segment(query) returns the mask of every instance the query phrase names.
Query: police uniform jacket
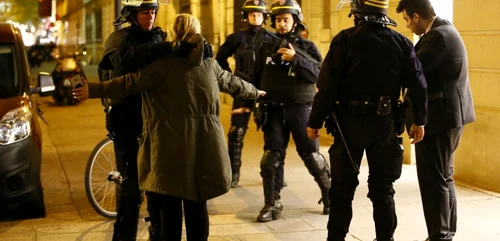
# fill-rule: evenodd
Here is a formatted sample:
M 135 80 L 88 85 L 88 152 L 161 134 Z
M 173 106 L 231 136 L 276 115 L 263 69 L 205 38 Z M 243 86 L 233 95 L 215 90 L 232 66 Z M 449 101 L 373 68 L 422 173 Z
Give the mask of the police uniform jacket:
M 410 96 L 413 100 L 413 112 L 415 117 L 415 124 L 424 126 L 427 122 L 427 112 L 426 83 L 421 66 L 415 54 L 411 41 L 397 32 L 380 24 L 363 22 L 351 28 L 341 31 L 332 41 L 320 73 L 317 86 L 318 92 L 315 97 L 308 125 L 310 128 L 320 129 L 326 117 L 333 111 L 337 101 L 343 106 L 351 101 L 359 101 L 368 96 L 373 102 L 378 101 L 381 96 L 390 96 L 393 102 L 397 101 L 400 95 L 401 86 L 408 87 Z
M 253 63 L 247 63 L 254 57 L 254 46 L 253 44 L 255 35 L 263 28 L 260 26 L 249 25 L 248 29 L 247 29 L 233 33 L 227 36 L 226 40 L 219 49 L 216 56 L 216 60 L 223 69 L 233 73 L 237 76 L 247 81 L 251 81 L 249 77 L 251 74 Z M 241 98 L 234 98 L 233 108 L 246 107 L 250 107 L 253 105 L 253 101 L 249 101 Z M 233 72 L 228 64 L 228 58 L 234 55 L 235 63 L 235 71 Z
M 173 196 L 195 201 L 207 200 L 223 194 L 229 191 L 231 178 L 231 168 L 226 145 L 224 131 L 219 118 L 220 112 L 220 91 L 246 98 L 258 98 L 258 91 L 254 86 L 223 70 L 213 58 L 203 58 L 203 39 L 200 35 L 196 35 L 189 41 L 197 46 L 187 57 L 173 56 L 166 56 L 157 60 L 145 68 L 133 73 L 104 82 L 96 83 L 89 83 L 89 89 L 90 97 L 95 98 L 103 97 L 110 98 L 118 98 L 137 94 L 143 92 L 142 96 L 143 106 L 142 112 L 143 126 L 143 134 L 139 141 L 138 170 L 140 189 L 161 194 Z
M 426 126 L 426 135 L 430 135 L 465 125 L 475 120 L 474 108 L 472 96 L 469 83 L 467 54 L 464 43 L 455 27 L 448 21 L 439 17 L 436 17 L 430 31 L 423 35 L 415 47 L 418 58 L 422 64 L 424 73 L 428 84 L 429 107 L 428 123 Z M 408 121 L 412 120 L 410 115 Z
M 280 56 L 276 52 L 279 48 L 276 44 L 266 40 L 256 52 L 256 61 L 252 78 L 252 82 L 261 89 L 266 91 L 266 95 L 260 98 L 263 102 L 285 103 L 311 103 L 316 92 L 315 85 L 319 72 L 319 68 L 312 63 L 308 58 L 295 54 L 295 58 L 292 62 L 282 61 Z M 293 42 L 311 54 L 312 58 L 321 61 L 321 54 L 314 43 L 297 36 Z

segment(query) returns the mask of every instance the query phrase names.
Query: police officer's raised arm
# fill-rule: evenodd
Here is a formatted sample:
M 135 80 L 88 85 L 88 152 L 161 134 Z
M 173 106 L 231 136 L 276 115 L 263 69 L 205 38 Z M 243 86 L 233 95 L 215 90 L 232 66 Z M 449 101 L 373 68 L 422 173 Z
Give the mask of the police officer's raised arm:
M 298 79 L 304 81 L 311 83 L 316 83 L 317 81 L 320 70 L 314 63 L 306 58 L 296 54 L 294 60 L 292 61 L 292 65 Z M 311 53 L 312 57 L 321 63 L 322 59 L 321 54 L 316 46 L 313 42 L 310 42 L 307 49 L 308 52 Z
M 122 73 L 127 73 L 142 68 L 156 60 L 157 58 L 174 52 L 173 48 L 173 44 L 170 42 L 165 42 L 153 43 L 153 42 L 138 44 L 134 43 L 126 37 L 128 36 L 126 35 L 118 50 L 111 54 L 110 57 L 112 63 L 120 63 L 120 66 L 114 66 L 119 68 Z M 156 38 L 163 40 L 165 38 L 164 33 L 160 30 L 152 30 L 152 32 L 156 34 Z
M 318 77 L 317 85 L 318 91 L 315 95 L 311 113 L 309 118 L 308 127 L 315 129 L 321 129 L 324 121 L 328 115 L 332 113 L 335 103 L 338 99 L 338 83 L 342 80 L 345 66 L 344 64 L 346 57 L 346 52 L 347 48 L 341 32 L 332 41 L 330 47 Z

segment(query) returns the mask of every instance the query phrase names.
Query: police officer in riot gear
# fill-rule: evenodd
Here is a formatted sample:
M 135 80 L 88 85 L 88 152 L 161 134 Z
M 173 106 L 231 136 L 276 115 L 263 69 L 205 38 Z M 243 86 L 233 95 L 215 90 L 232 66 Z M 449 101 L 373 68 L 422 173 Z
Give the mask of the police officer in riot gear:
M 113 241 L 134 241 L 136 237 L 140 206 L 143 200 L 143 194 L 139 189 L 137 163 L 138 144 L 137 139 L 142 131 L 141 107 L 142 103 L 140 95 L 136 95 L 117 100 L 102 100 L 106 108 L 106 127 L 113 137 L 117 168 L 124 178 L 117 200 L 117 217 L 114 226 Z M 114 21 L 115 27 L 130 21 L 131 26 L 112 32 L 105 44 L 104 56 L 98 68 L 99 78 L 103 81 L 129 73 L 145 66 L 156 58 L 172 52 L 172 44 L 165 42 L 166 34 L 158 27 L 153 27 L 161 0 L 123 0 L 121 16 Z M 149 228 L 151 241 L 161 240 L 159 205 L 154 203 L 154 199 L 148 198 L 147 203 L 151 224 Z
M 221 67 L 226 70 L 232 72 L 227 59 L 234 54 L 235 62 L 235 69 L 234 74 L 242 78 L 247 81 L 250 81 L 250 76 L 253 69 L 255 55 L 254 50 L 255 46 L 253 46 L 254 38 L 265 22 L 267 18 L 266 2 L 262 0 L 247 0 L 242 7 L 243 21 L 248 23 L 248 28 L 244 30 L 231 34 L 227 38 L 225 42 L 220 48 L 216 56 L 216 59 Z M 240 168 L 242 163 L 241 158 L 245 135 L 248 127 L 248 123 L 251 115 L 251 110 L 254 104 L 254 100 L 247 100 L 239 98 L 234 98 L 231 116 L 231 126 L 228 135 L 228 151 L 231 163 L 232 177 L 231 187 L 236 187 L 239 181 L 240 175 Z
M 315 91 L 315 84 L 320 70 L 312 61 L 306 57 L 296 54 L 295 48 L 300 48 L 310 53 L 316 61 L 321 61 L 321 55 L 314 43 L 304 39 L 300 35 L 300 29 L 303 29 L 301 8 L 295 0 L 281 0 L 275 2 L 271 7 L 271 13 L 272 27 L 276 29 L 278 37 L 286 38 L 290 43 L 286 46 L 277 46 L 270 42 L 264 42 L 261 48 L 256 53 L 256 62 L 252 79 L 267 94 L 259 99 L 257 112 L 256 116 L 263 117 L 256 120 L 264 132 L 264 154 L 261 160 L 261 174 L 263 181 L 265 204 L 257 218 L 260 223 L 280 218 L 283 207 L 280 202 L 280 192 L 283 187 L 283 168 L 289 137 L 291 132 L 295 142 L 298 153 L 310 173 L 320 188 L 324 206 L 323 213 L 328 215 L 329 211 L 328 191 L 330 186 L 330 178 L 329 167 L 323 155 L 318 152 L 318 141 L 312 140 L 307 137 L 306 127 Z
M 354 17 L 355 26 L 342 31 L 333 39 L 319 75 L 317 86 L 319 90 L 315 97 L 308 125 L 308 136 L 313 139 L 318 137 L 318 131 L 323 125 L 325 118 L 333 113 L 340 128 L 334 131 L 334 143 L 329 151 L 331 163 L 332 180 L 330 194 L 331 206 L 328 225 L 328 241 L 344 241 L 352 218 L 352 202 L 356 188 L 359 184 L 357 171 L 352 167 L 351 160 L 359 167 L 364 151 L 368 160 L 369 172 L 368 185 L 369 191 L 368 195 L 373 205 L 373 216 L 376 232 L 376 240 L 381 241 L 394 240 L 393 235 L 397 225 L 397 219 L 395 210 L 393 182 L 400 177 L 402 169 L 402 149 L 396 133 L 395 124 L 398 112 L 402 111 L 397 105 L 402 89 L 407 89 L 412 101 L 411 105 L 415 116 L 415 121 L 409 132 L 414 144 L 422 139 L 427 118 L 427 108 L 426 83 L 420 63 L 416 57 L 411 41 L 402 35 L 387 27 L 396 23 L 387 17 L 388 0 L 351 0 L 351 13 Z

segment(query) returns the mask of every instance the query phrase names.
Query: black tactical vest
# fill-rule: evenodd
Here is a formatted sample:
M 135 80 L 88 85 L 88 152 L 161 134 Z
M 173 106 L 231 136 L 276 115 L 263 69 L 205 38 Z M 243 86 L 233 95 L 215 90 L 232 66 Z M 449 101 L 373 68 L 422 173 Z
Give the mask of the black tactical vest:
M 235 59 L 235 69 L 234 74 L 239 77 L 247 81 L 250 81 L 250 76 L 253 70 L 255 63 L 255 47 L 253 43 L 257 31 L 262 28 L 259 26 L 249 26 L 249 29 L 240 32 L 237 34 L 241 34 L 242 42 L 238 49 L 236 50 L 234 55 Z
M 260 89 L 266 91 L 266 95 L 260 98 L 265 101 L 289 103 L 305 103 L 312 102 L 315 94 L 316 93 L 315 84 L 304 81 L 297 78 L 296 74 L 291 62 L 283 61 L 279 60 L 279 61 L 273 60 L 272 56 L 276 53 L 277 49 L 272 45 L 266 43 L 263 47 L 263 51 L 265 58 L 263 65 L 263 69 L 260 81 Z

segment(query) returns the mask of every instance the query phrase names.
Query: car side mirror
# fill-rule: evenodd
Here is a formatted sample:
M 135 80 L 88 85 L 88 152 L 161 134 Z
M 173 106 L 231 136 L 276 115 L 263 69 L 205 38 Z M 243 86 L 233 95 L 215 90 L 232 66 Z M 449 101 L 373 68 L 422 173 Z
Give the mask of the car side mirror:
M 40 72 L 38 75 L 38 82 L 37 86 L 31 89 L 32 94 L 33 93 L 38 93 L 41 97 L 50 96 L 54 92 L 55 88 L 54 82 L 52 77 L 49 73 L 45 72 Z

